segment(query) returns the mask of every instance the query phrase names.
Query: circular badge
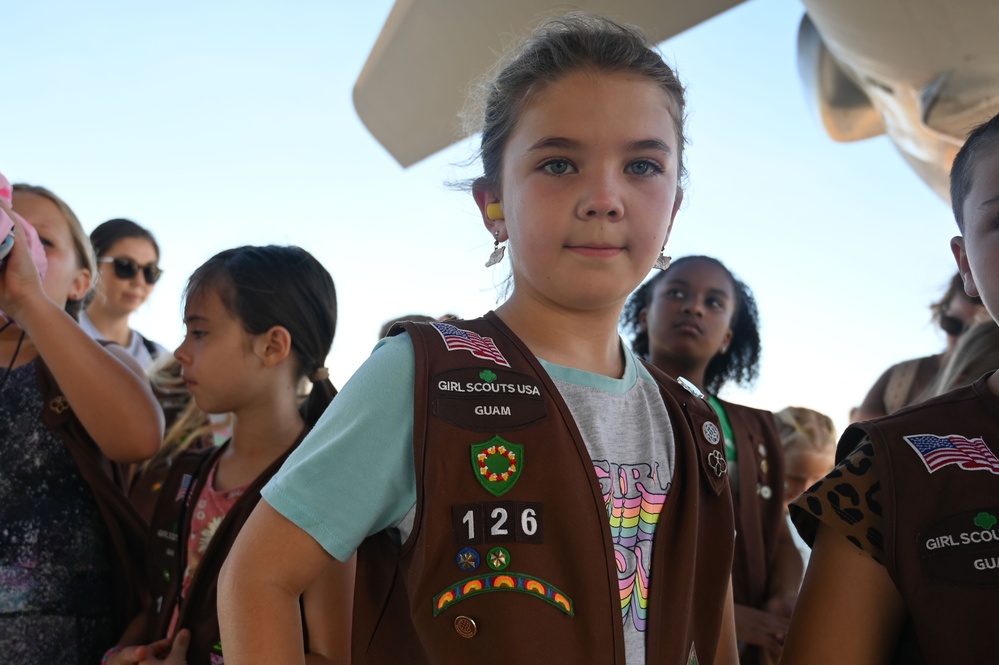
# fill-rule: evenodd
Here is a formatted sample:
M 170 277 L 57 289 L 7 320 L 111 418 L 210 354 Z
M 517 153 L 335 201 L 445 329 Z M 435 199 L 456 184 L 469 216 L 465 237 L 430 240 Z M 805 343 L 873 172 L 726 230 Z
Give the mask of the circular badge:
M 765 446 L 761 443 L 758 448 L 758 451 L 761 457 L 765 457 L 767 456 L 767 452 Z
M 500 571 L 506 569 L 510 562 L 510 554 L 505 548 L 499 547 L 495 547 L 488 552 L 487 557 L 487 565 L 493 570 Z
M 457 633 L 462 637 L 467 638 L 471 638 L 475 636 L 477 632 L 476 622 L 469 617 L 462 615 L 457 617 L 454 622 L 454 626 Z
M 456 562 L 459 568 L 464 571 L 472 571 L 479 567 L 480 559 L 478 552 L 476 550 L 469 548 L 464 549 L 460 550 L 456 558 Z
M 705 421 L 702 427 L 702 432 L 706 440 L 713 445 L 717 445 L 721 440 L 720 432 L 717 426 L 713 422 Z
M 770 487 L 765 485 L 759 488 L 759 494 L 764 500 L 771 498 L 772 494 L 772 491 Z

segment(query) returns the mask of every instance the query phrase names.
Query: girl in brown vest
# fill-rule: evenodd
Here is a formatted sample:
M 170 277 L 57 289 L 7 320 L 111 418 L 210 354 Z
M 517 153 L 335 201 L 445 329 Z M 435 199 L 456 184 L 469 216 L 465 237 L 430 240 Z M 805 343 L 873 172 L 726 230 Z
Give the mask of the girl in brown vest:
M 729 382 L 748 383 L 757 376 L 760 356 L 759 320 L 752 291 L 715 258 L 689 255 L 673 262 L 669 270 L 656 275 L 635 292 L 625 309 L 624 326 L 634 332 L 633 349 L 671 377 L 686 379 L 705 391 L 720 419 L 734 501 L 737 535 L 733 574 L 736 626 L 743 664 L 776 663 L 804 569 L 783 516 L 783 455 L 772 413 L 718 400 L 718 393 Z
M 999 598 L 999 401 L 999 372 L 991 371 L 972 383 L 890 415 L 854 424 L 843 435 L 837 448 L 837 467 L 790 505 L 791 515 L 800 534 L 813 548 L 781 662 L 792 665 L 920 663 L 933 664 L 997 662 L 993 634 Z M 966 295 L 980 298 L 994 321 L 999 318 L 999 114 L 974 130 L 958 153 L 951 169 L 951 204 L 961 234 L 950 241 Z
M 313 424 L 335 395 L 325 364 L 336 326 L 336 297 L 332 277 L 312 255 L 299 247 L 244 247 L 223 251 L 195 271 L 186 287 L 186 338 L 174 353 L 182 367 L 184 380 L 199 408 L 208 413 L 233 413 L 233 437 L 221 447 L 189 452 L 175 460 L 160 492 L 152 520 L 147 554 L 153 606 L 134 621 L 130 630 L 104 659 L 117 665 L 158 662 L 215 665 L 228 656 L 219 640 L 216 607 L 216 578 L 231 544 L 259 498 L 259 490 Z M 306 626 L 330 628 L 350 620 L 346 609 L 333 602 L 339 591 L 321 574 L 299 599 Z M 328 630 L 312 630 L 301 648 L 313 662 L 342 662 Z M 307 379 L 312 389 L 303 402 L 299 389 Z
M 637 31 L 598 17 L 571 14 L 542 25 L 487 86 L 481 151 L 484 173 L 471 190 L 494 246 L 487 268 L 509 256 L 513 289 L 505 303 L 481 319 L 413 324 L 378 345 L 302 446 L 274 478 L 226 563 L 219 589 L 221 622 L 229 663 L 290 663 L 302 661 L 295 597 L 333 564 L 349 581 L 355 552 L 358 572 L 352 634 L 354 663 L 452 663 L 467 662 L 732 663 L 735 658 L 729 590 L 732 538 L 731 502 L 718 453 L 700 434 L 715 427 L 706 404 L 637 360 L 618 335 L 617 320 L 628 296 L 654 266 L 665 268 L 664 246 L 682 197 L 684 96 L 673 72 Z

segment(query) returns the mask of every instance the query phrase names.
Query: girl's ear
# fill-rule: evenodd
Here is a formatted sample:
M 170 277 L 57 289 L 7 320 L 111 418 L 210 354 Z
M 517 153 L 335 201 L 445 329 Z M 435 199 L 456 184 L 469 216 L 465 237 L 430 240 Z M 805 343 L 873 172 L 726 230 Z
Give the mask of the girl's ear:
M 501 201 L 496 193 L 486 189 L 473 188 L 472 194 L 480 212 L 484 224 L 496 241 L 503 242 L 507 240 L 505 225 L 505 218 L 503 217 Z
M 267 331 L 257 336 L 254 342 L 254 352 L 261 360 L 266 368 L 278 365 L 290 356 L 292 349 L 290 332 L 283 326 L 274 326 Z
M 719 353 L 723 354 L 727 352 L 731 344 L 732 339 L 734 334 L 731 328 L 729 328 L 726 333 L 721 347 Z
M 959 275 L 960 273 L 964 286 L 964 290 L 967 295 L 971 297 L 978 297 L 980 296 L 972 274 L 965 246 L 965 242 L 963 236 L 955 236 L 951 241 L 951 248 L 957 264 Z
M 77 270 L 71 285 L 71 290 L 67 297 L 71 300 L 82 300 L 85 295 L 89 292 L 92 282 L 92 276 L 90 271 L 84 267 Z

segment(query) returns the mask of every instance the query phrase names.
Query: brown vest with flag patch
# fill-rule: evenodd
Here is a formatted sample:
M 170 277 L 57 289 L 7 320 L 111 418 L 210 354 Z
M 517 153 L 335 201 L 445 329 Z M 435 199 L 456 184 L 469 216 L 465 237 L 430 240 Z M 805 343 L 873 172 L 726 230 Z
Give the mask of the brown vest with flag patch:
M 624 665 L 625 651 L 617 566 L 604 499 L 581 435 L 557 389 L 535 357 L 493 313 L 481 319 L 440 324 L 403 324 L 414 344 L 416 367 L 414 438 L 417 496 L 413 533 L 400 549 L 384 531 L 366 540 L 359 549 L 353 630 L 354 663 L 468 663 L 585 662 Z M 646 647 L 648 663 L 712 663 L 717 649 L 732 559 L 734 524 L 723 451 L 704 434 L 719 431 L 710 406 L 652 368 L 676 435 L 676 461 L 672 485 L 655 532 Z
M 146 630 L 146 640 L 152 642 L 166 637 L 176 608 L 180 606 L 174 633 L 185 627 L 191 630 L 191 640 L 187 653 L 187 662 L 191 665 L 211 665 L 222 662 L 224 657 L 217 614 L 217 589 L 219 572 L 241 528 L 259 502 L 261 489 L 276 472 L 305 435 L 304 431 L 298 440 L 251 483 L 225 516 L 215 532 L 196 570 L 185 599 L 181 600 L 181 589 L 186 568 L 192 512 L 213 468 L 225 446 L 195 451 L 185 451 L 175 460 L 165 481 L 151 522 L 147 552 L 147 568 L 153 602 Z
M 846 456 L 867 432 L 873 442 L 876 470 L 881 486 L 880 501 L 883 509 L 885 566 L 905 602 L 908 617 L 894 662 L 903 663 L 984 663 L 997 661 L 997 649 L 991 638 L 999 605 L 999 399 L 987 389 L 985 376 L 976 383 L 877 420 L 860 423 L 844 433 L 837 456 Z M 857 504 L 872 497 L 856 497 Z

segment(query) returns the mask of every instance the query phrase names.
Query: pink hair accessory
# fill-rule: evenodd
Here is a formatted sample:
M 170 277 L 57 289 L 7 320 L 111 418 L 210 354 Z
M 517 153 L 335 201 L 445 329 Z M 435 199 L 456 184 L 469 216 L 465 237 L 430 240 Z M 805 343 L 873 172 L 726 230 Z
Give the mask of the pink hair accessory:
M 44 277 L 47 267 L 47 260 L 44 249 L 37 232 L 31 224 L 22 219 L 29 249 L 39 273 L 40 277 Z M 13 221 L 3 208 L 0 208 L 0 268 L 11 248 L 13 237 L 14 225 Z M 12 188 L 10 183 L 0 172 L 0 199 L 4 200 L 8 206 L 12 206 Z

